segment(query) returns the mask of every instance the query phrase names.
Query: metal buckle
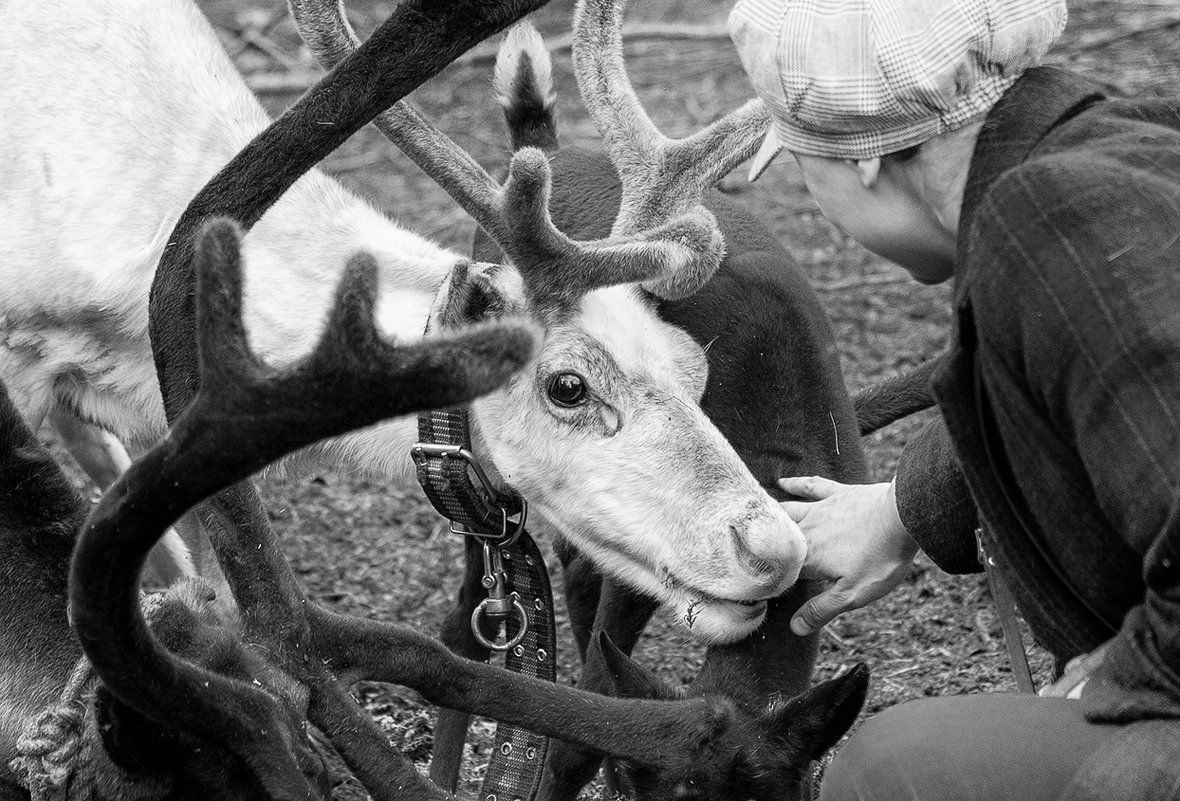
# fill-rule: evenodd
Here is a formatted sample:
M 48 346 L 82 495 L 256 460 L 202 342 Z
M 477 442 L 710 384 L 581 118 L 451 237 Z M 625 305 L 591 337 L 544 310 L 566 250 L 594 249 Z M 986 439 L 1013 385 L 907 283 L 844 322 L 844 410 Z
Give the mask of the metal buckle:
M 506 509 L 515 508 L 518 498 L 515 494 L 506 494 L 499 491 L 484 470 L 477 457 L 466 447 L 458 445 L 423 442 L 417 442 L 411 447 L 410 454 L 414 461 L 420 463 L 428 458 L 457 458 L 466 462 L 473 472 L 486 494 L 499 506 Z
M 524 530 L 527 518 L 528 504 L 522 499 L 519 517 L 516 521 L 510 521 L 507 510 L 500 506 L 502 520 L 500 534 L 490 534 L 483 532 L 469 530 L 458 525 L 454 521 L 450 521 L 450 531 L 454 534 L 475 538 L 488 542 L 494 542 L 498 548 L 506 548 L 515 544 Z M 509 533 L 509 523 L 512 522 L 513 530 Z
M 517 592 L 506 593 L 507 574 L 504 569 L 500 545 L 494 546 L 486 539 L 482 542 L 484 573 L 481 583 L 488 592 L 488 597 L 482 600 L 472 613 L 470 624 L 473 635 L 483 646 L 496 651 L 507 651 L 522 642 L 529 629 L 528 615 Z M 503 644 L 496 639 L 489 639 L 483 635 L 480 625 L 480 616 L 486 616 L 489 621 L 501 628 L 506 638 Z M 507 638 L 506 624 L 513 612 L 519 617 L 520 627 L 515 637 Z

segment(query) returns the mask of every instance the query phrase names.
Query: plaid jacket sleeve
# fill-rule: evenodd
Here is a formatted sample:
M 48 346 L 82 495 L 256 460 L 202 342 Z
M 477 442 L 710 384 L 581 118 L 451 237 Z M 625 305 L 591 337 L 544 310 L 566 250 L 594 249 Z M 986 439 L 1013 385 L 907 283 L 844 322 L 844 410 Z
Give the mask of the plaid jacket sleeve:
M 896 493 L 899 515 L 907 530 L 926 554 L 941 568 L 950 573 L 973 573 L 983 570 L 976 555 L 975 528 L 977 524 L 977 513 L 954 452 L 946 426 L 940 416 L 906 444 L 897 468 Z

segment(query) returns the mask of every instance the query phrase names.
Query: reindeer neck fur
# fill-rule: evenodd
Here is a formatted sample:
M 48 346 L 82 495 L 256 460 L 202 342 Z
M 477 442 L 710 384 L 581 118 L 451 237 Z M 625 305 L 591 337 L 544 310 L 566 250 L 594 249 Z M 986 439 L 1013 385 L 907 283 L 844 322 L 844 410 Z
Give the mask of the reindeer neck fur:
M 189 199 L 269 122 L 268 116 L 241 80 L 203 15 L 187 0 L 64 1 L 51 16 L 25 5 L 9 9 L 0 36 L 0 69 L 23 78 L 0 85 L 0 108 L 5 109 L 0 145 L 7 166 L 0 211 L 7 223 L 0 239 L 0 281 L 6 289 L 0 305 L 0 370 L 26 419 L 37 424 L 56 403 L 138 445 L 156 440 L 165 430 L 147 331 L 147 292 L 167 238 Z M 269 360 L 285 364 L 304 352 L 316 340 L 343 264 L 359 249 L 375 255 L 382 273 L 379 318 L 387 333 L 402 340 L 420 337 L 431 297 L 459 257 L 398 226 L 315 169 L 303 176 L 264 216 L 246 240 L 246 321 L 256 348 Z M 29 57 L 29 42 L 37 43 L 37 57 Z

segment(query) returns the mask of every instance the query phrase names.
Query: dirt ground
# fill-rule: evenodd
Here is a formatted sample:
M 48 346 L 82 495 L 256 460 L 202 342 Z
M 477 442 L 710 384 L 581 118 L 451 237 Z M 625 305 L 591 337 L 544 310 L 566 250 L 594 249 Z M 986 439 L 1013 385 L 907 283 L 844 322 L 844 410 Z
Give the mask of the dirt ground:
M 462 546 L 416 490 L 396 490 L 357 476 L 327 472 L 318 475 L 267 479 L 262 489 L 298 574 L 312 597 L 339 611 L 406 623 L 433 632 L 455 596 Z M 908 280 L 904 272 L 859 248 L 824 220 L 806 193 L 794 165 L 784 157 L 759 184 L 748 185 L 741 170 L 723 180 L 723 189 L 746 204 L 780 239 L 810 279 L 833 322 L 848 387 L 853 390 L 929 359 L 942 349 L 948 330 L 948 286 L 924 287 Z M 825 631 L 818 675 L 825 678 L 862 659 L 873 668 L 873 682 L 866 713 L 921 696 L 1014 689 L 996 616 L 982 579 L 948 576 L 921 559 L 902 588 L 884 601 L 838 620 Z M 1174 0 L 1074 0 L 1067 32 L 1049 58 L 1136 93 L 1167 94 L 1180 88 L 1180 13 Z M 752 94 L 729 41 L 723 36 L 700 41 L 648 40 L 627 47 L 628 69 L 644 104 L 664 131 L 679 136 L 700 128 Z M 323 168 L 405 225 L 459 250 L 467 248 L 474 225 L 436 186 L 371 129 L 365 129 L 325 162 Z M 275 114 L 297 97 L 301 78 L 315 70 L 295 36 L 280 0 L 203 0 L 202 6 L 218 26 L 238 64 Z M 450 67 L 415 96 L 428 115 L 493 171 L 506 163 L 506 146 L 489 86 L 490 62 L 476 58 Z M 429 758 L 432 713 L 411 690 L 374 685 L 357 689 L 392 737 L 423 765 Z M 700 651 L 658 619 L 636 653 L 642 662 L 677 680 L 689 680 L 699 664 Z M 715 26 L 722 33 L 730 2 L 674 0 L 634 1 L 627 20 Z M 555 73 L 564 143 L 592 145 L 598 137 L 580 106 L 566 50 L 556 53 Z M 903 442 L 923 421 L 912 418 L 866 441 L 874 479 L 887 481 Z M 534 16 L 541 31 L 554 38 L 568 30 L 571 2 L 557 0 Z M 464 792 L 476 789 L 489 742 L 490 725 L 478 725 Z M 357 0 L 350 11 L 362 34 L 387 15 L 390 3 Z M 563 682 L 576 676 L 568 630 L 559 656 Z M 1034 653 L 1035 668 L 1043 680 L 1050 670 L 1045 656 Z

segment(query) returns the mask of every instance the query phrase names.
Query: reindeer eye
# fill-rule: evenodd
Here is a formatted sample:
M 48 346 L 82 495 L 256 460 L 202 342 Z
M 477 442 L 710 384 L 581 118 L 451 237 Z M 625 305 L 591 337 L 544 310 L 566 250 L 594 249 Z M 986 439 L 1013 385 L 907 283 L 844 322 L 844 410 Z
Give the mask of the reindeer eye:
M 549 398 L 557 405 L 565 407 L 573 407 L 583 402 L 587 396 L 587 389 L 584 379 L 576 373 L 560 373 L 552 378 L 549 384 L 548 391 Z

